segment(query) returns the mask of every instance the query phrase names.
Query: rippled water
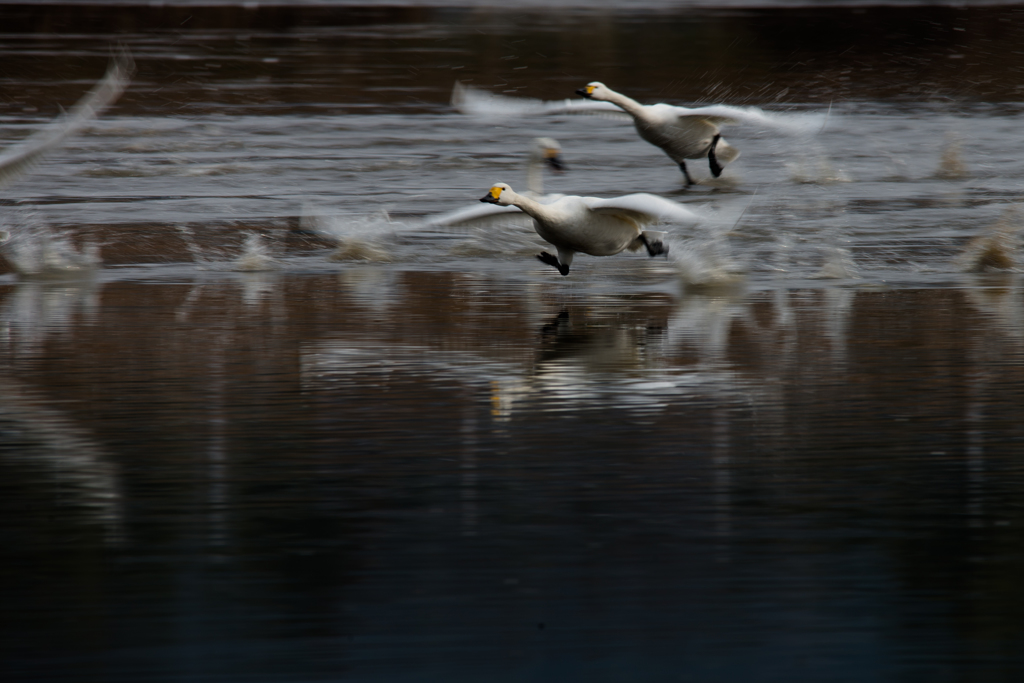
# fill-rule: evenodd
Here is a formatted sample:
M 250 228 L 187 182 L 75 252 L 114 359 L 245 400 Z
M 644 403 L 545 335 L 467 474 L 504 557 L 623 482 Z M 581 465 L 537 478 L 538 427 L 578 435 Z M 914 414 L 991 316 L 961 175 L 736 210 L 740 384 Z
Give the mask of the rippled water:
M 366 7 L 3 6 L 0 142 L 14 144 L 67 108 L 103 73 L 113 43 L 130 47 L 138 70 L 122 101 L 0 196 L 0 434 L 2 661 L 4 680 L 372 680 L 1017 681 L 1024 670 L 1022 399 L 1024 326 L 1019 239 L 1021 69 L 1019 7 L 666 9 Z M 578 256 L 567 278 L 533 258 L 544 243 L 514 217 L 452 228 L 431 221 L 475 201 L 496 181 L 525 186 L 527 148 L 538 134 L 559 140 L 568 172 L 544 176 L 547 191 L 603 197 L 645 191 L 681 201 L 704 216 L 698 227 L 669 226 L 669 258 Z M 595 78 L 647 102 L 739 104 L 824 122 L 816 135 L 795 138 L 735 125 L 725 135 L 743 154 L 716 182 L 694 161 L 700 185 L 686 189 L 674 164 L 621 121 L 599 117 L 473 118 L 448 105 L 455 78 L 488 92 L 556 101 Z

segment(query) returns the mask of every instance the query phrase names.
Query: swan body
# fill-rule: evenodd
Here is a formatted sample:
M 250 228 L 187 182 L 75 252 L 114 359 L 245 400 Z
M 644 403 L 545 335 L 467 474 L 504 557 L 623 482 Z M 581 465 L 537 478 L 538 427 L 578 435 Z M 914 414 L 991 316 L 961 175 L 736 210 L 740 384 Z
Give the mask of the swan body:
M 610 103 L 620 108 L 632 117 L 637 131 L 642 139 L 660 148 L 680 166 L 688 185 L 694 184 L 686 166 L 686 160 L 707 158 L 711 172 L 716 177 L 720 176 L 726 164 L 738 158 L 740 152 L 721 138 L 720 125 L 736 122 L 741 111 L 737 108 L 718 106 L 692 109 L 665 104 L 643 105 L 628 97 L 612 90 L 600 82 L 593 82 L 576 92 L 585 98 Z
M 67 112 L 19 144 L 0 154 L 0 187 L 7 185 L 39 163 L 43 156 L 61 144 L 66 138 L 79 132 L 91 123 L 101 112 L 118 98 L 129 84 L 134 63 L 127 50 L 116 56 L 103 78 Z
M 524 194 L 541 203 L 551 203 L 564 195 L 558 194 L 545 195 L 544 191 L 543 170 L 548 168 L 556 172 L 567 170 L 561 156 L 561 145 L 551 137 L 540 137 L 533 140 L 529 148 L 526 179 L 528 191 Z M 512 206 L 501 206 L 494 204 L 478 205 L 467 207 L 439 216 L 428 221 L 431 226 L 447 226 L 464 224 L 494 216 L 508 214 L 520 214 L 521 210 Z
M 516 207 L 532 217 L 537 234 L 557 249 L 557 258 L 545 251 L 538 255 L 539 260 L 556 268 L 564 276 L 568 274 L 575 253 L 583 253 L 595 256 L 611 256 L 627 249 L 634 251 L 644 246 L 651 256 L 668 253 L 668 247 L 662 241 L 664 233 L 643 230 L 641 226 L 661 221 L 691 223 L 696 221 L 697 216 L 682 205 L 650 194 L 634 194 L 611 199 L 574 196 L 564 196 L 548 204 L 543 204 L 524 194 L 515 193 L 508 184 L 500 183 L 493 186 L 480 201 L 491 204 Z

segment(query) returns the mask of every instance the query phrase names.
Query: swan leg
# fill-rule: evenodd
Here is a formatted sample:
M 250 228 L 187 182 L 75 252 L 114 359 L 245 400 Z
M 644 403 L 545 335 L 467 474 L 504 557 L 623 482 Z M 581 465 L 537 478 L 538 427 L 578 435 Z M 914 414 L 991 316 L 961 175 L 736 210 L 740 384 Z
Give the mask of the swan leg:
M 685 161 L 679 162 L 679 166 L 681 170 L 685 177 L 687 186 L 691 186 L 695 184 L 688 172 L 687 167 Z
M 555 267 L 563 276 L 567 276 L 569 272 L 569 264 L 564 264 L 560 263 L 558 258 L 546 252 L 542 252 L 536 256 L 543 263 Z
M 721 136 L 720 134 L 716 134 L 713 138 L 708 154 L 709 165 L 712 175 L 717 178 L 721 175 L 724 169 L 718 162 L 715 152 L 716 147 Z
M 657 238 L 649 237 L 649 233 L 645 232 L 641 232 L 639 239 L 647 249 L 649 256 L 653 257 L 659 255 L 667 255 L 669 251 L 669 245 L 665 244 L 661 239 Z

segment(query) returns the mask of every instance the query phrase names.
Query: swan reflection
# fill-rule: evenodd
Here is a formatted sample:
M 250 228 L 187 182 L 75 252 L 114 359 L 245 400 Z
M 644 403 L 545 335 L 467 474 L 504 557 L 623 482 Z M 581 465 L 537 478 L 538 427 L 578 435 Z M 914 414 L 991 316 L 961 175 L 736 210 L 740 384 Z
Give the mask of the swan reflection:
M 638 414 L 660 412 L 675 401 L 702 398 L 751 401 L 753 394 L 761 393 L 757 379 L 727 362 L 728 327 L 749 316 L 741 301 L 691 294 L 674 308 L 602 303 L 598 309 L 580 303 L 564 307 L 538 326 L 534 350 L 492 348 L 486 339 L 441 340 L 434 344 L 378 338 L 374 333 L 350 334 L 308 343 L 302 349 L 302 380 L 304 388 L 329 388 L 360 380 L 383 386 L 395 378 L 459 382 L 486 395 L 493 419 L 505 422 L 522 410 L 561 413 L 610 408 L 622 409 Z M 704 359 L 697 361 L 678 359 L 682 345 L 695 345 Z
M 89 435 L 62 412 L 47 406 L 47 400 L 39 392 L 9 376 L 0 376 L 0 460 L 12 468 L 7 475 L 25 479 L 32 486 L 44 490 L 54 486 L 60 491 L 59 504 L 73 510 L 84 521 L 103 526 L 107 542 L 119 542 L 123 535 L 123 498 L 117 468 Z M 44 494 L 42 500 L 50 497 Z
M 67 332 L 75 321 L 94 323 L 99 314 L 101 285 L 91 280 L 82 280 L 72 284 L 41 281 L 21 281 L 5 295 L 0 288 L 0 325 L 6 332 L 0 339 L 0 347 L 6 346 L 15 357 L 35 356 L 42 352 L 43 345 L 47 338 Z
M 974 286 L 964 289 L 967 302 L 995 323 L 996 329 L 1011 339 L 1018 341 L 1024 339 L 1024 311 L 1022 297 L 1021 279 L 1018 274 L 1000 273 L 1002 274 L 974 275 Z

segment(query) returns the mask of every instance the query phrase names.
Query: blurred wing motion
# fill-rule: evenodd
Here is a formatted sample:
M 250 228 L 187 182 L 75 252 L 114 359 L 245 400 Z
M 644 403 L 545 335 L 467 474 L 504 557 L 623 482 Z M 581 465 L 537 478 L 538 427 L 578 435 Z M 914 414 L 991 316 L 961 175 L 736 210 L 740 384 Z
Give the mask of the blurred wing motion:
M 545 101 L 536 99 L 504 96 L 473 88 L 456 82 L 452 91 L 451 105 L 465 115 L 488 119 L 567 114 L 586 114 L 608 116 L 627 120 L 632 118 L 616 106 L 608 102 L 581 99 L 577 100 Z
M 431 218 L 426 221 L 427 225 L 433 227 L 452 227 L 475 222 L 481 219 L 502 215 L 520 215 L 524 214 L 519 208 L 512 206 L 502 206 L 482 203 L 476 206 L 470 206 L 458 209 L 454 211 Z
M 104 109 L 117 100 L 129 84 L 135 64 L 127 51 L 122 51 L 114 60 L 103 79 L 98 83 L 67 112 L 34 134 L 12 148 L 0 154 L 0 187 L 7 185 L 39 163 L 43 156 L 62 143 L 66 138 L 79 132 L 90 124 Z
M 571 99 L 552 101 L 498 95 L 456 82 L 451 97 L 451 105 L 465 115 L 489 119 L 568 114 L 585 114 L 625 120 L 634 118 L 611 102 L 585 99 Z M 766 112 L 756 107 L 739 107 L 727 105 L 714 105 L 692 108 L 669 105 L 647 105 L 668 108 L 679 120 L 678 125 L 687 126 L 690 120 L 706 121 L 716 126 L 730 124 L 744 124 L 794 135 L 816 134 L 823 127 L 828 115 L 817 113 L 788 113 Z
M 609 199 L 586 197 L 581 198 L 594 213 L 613 215 L 630 219 L 641 224 L 666 223 L 679 223 L 686 224 L 698 222 L 702 217 L 679 203 L 654 195 L 643 193 L 637 193 Z
M 525 194 L 541 204 L 549 204 L 561 198 L 563 194 L 544 194 L 543 169 L 550 167 L 559 173 L 566 168 L 561 159 L 561 146 L 556 140 L 547 137 L 533 139 L 527 158 L 527 180 L 530 190 Z M 532 226 L 532 219 L 517 207 L 478 202 L 471 206 L 462 208 L 428 219 L 424 225 L 432 227 L 468 227 L 490 225 L 493 218 L 506 219 L 513 217 L 512 222 L 523 222 Z
M 737 124 L 745 124 L 764 129 L 770 129 L 794 135 L 813 133 L 817 133 L 823 125 L 827 115 L 816 113 L 786 113 L 766 112 L 756 107 L 738 107 L 727 105 L 711 105 L 704 107 L 689 108 L 678 106 L 673 106 L 673 112 L 682 121 L 696 118 L 716 125 Z

